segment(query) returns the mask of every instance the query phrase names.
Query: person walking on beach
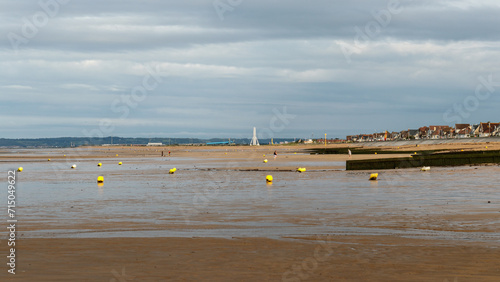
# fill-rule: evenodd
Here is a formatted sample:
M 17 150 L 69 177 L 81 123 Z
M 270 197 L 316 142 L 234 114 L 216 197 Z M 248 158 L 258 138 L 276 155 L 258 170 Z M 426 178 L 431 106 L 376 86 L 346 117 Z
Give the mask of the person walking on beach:
M 274 159 L 278 158 L 277 157 L 277 151 L 275 149 L 274 154 Z
M 349 158 L 351 158 L 351 154 L 352 154 L 349 148 L 348 150 L 348 154 Z
M 171 154 L 171 151 L 168 151 L 168 156 L 172 155 Z

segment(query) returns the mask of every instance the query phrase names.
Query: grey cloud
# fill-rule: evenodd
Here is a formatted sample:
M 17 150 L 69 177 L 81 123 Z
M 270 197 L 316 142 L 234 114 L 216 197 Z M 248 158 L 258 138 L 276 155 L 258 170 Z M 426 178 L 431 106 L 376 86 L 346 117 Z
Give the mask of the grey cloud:
M 234 42 L 298 39 L 341 39 L 352 40 L 355 36 L 354 26 L 363 29 L 369 22 L 374 21 L 373 12 L 387 10 L 388 1 L 316 1 L 310 4 L 299 1 L 245 1 L 232 12 L 226 12 L 230 15 L 224 22 L 218 19 L 210 1 L 75 1 L 61 7 L 60 13 L 47 24 L 30 45 L 37 48 L 82 49 L 86 51 L 103 51 L 151 49 L 171 47 L 176 48 L 187 47 L 199 44 L 220 44 Z M 498 5 L 479 6 L 466 9 L 447 6 L 439 2 L 426 2 L 418 6 L 413 2 L 401 1 L 401 13 L 392 14 L 390 24 L 384 27 L 377 39 L 392 37 L 410 40 L 495 40 L 499 38 L 496 28 L 500 23 L 499 13 L 500 9 Z M 12 31 L 20 34 L 22 22 L 17 11 L 14 15 L 3 13 L 1 33 Z M 23 4 L 25 17 L 29 18 L 33 13 L 33 4 Z
M 36 1 L 2 1 L 0 16 L 0 35 L 4 36 L 0 44 L 0 109 L 3 113 L 0 136 L 17 137 L 82 136 L 82 129 L 97 128 L 100 119 L 112 119 L 116 128 L 113 134 L 127 136 L 156 134 L 213 137 L 223 137 L 227 134 L 247 136 L 250 127 L 268 128 L 274 108 L 285 107 L 298 117 L 278 135 L 304 137 L 314 132 L 336 137 L 365 130 L 398 130 L 430 123 L 444 123 L 442 116 L 445 111 L 474 92 L 479 76 L 493 75 L 496 82 L 500 80 L 498 31 L 500 6 L 494 1 L 401 1 L 402 12 L 391 15 L 390 23 L 360 46 L 355 46 L 356 26 L 362 30 L 374 19 L 373 13 L 386 9 L 389 1 L 244 1 L 232 11 L 226 11 L 223 22 L 219 18 L 211 0 L 186 1 L 72 1 L 60 8 L 60 12 L 14 53 L 7 37 L 10 32 L 22 35 L 23 16 L 28 19 L 40 9 Z M 126 119 L 120 119 L 121 113 L 111 106 L 129 95 L 157 65 L 169 76 L 147 93 L 147 99 L 130 108 Z M 498 98 L 493 96 L 470 115 L 470 122 L 496 119 Z M 341 46 L 352 48 L 351 61 L 346 60 Z

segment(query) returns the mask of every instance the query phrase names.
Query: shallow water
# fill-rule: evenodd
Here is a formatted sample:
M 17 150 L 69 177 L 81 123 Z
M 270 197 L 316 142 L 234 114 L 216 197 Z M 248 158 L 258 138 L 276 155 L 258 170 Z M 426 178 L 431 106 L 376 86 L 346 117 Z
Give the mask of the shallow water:
M 238 161 L 223 163 L 208 159 L 199 160 L 182 158 L 104 159 L 102 167 L 97 167 L 97 160 L 71 160 L 78 165 L 76 169 L 70 169 L 71 162 L 23 162 L 19 164 L 0 162 L 0 172 L 22 165 L 25 170 L 17 175 L 17 209 L 20 231 L 24 237 L 144 237 L 153 236 L 176 237 L 241 237 L 245 236 L 278 238 L 285 236 L 301 236 L 319 234 L 357 234 L 394 235 L 412 237 L 428 237 L 467 240 L 494 241 L 499 239 L 500 194 L 498 190 L 499 166 L 475 167 L 433 168 L 428 173 L 415 169 L 380 171 L 378 181 L 368 181 L 369 172 L 355 171 L 273 172 L 274 182 L 271 186 L 264 181 L 268 172 L 223 170 L 207 171 L 192 168 L 229 168 L 242 164 Z M 283 166 L 315 166 L 338 165 L 338 162 L 283 163 Z M 459 215 L 492 214 L 493 216 L 461 219 Z M 0 197 L 1 203 L 6 203 L 7 181 Z M 104 185 L 100 188 L 96 182 L 97 176 L 104 176 Z M 168 175 L 168 169 L 178 167 L 175 175 Z

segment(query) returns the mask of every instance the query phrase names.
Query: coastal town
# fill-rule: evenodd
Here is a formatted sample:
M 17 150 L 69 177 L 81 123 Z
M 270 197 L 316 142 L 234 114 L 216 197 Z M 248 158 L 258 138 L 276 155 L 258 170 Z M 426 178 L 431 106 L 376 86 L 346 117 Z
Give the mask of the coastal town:
M 352 135 L 346 136 L 346 142 L 361 142 L 380 141 L 403 140 L 434 139 L 459 138 L 486 137 L 500 136 L 500 123 L 486 122 L 482 122 L 478 124 L 455 124 L 455 127 L 444 125 L 436 125 L 424 126 L 417 129 L 409 129 L 397 132 L 386 132 L 366 134 Z

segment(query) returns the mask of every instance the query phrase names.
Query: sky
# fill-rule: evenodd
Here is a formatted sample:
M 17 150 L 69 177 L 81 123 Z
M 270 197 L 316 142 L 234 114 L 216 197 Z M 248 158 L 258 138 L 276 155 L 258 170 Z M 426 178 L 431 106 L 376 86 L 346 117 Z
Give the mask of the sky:
M 500 2 L 496 0 L 471 1 L 359 0 L 276 1 L 270 0 L 194 0 L 190 1 L 130 0 L 73 1 L 63 0 L 0 0 L 0 138 L 85 137 L 115 136 L 130 137 L 184 137 L 211 138 L 218 137 L 251 138 L 254 126 L 260 138 L 296 137 L 301 138 L 344 137 L 353 134 L 403 130 L 432 125 L 453 125 L 457 123 L 499 122 L 500 92 Z

